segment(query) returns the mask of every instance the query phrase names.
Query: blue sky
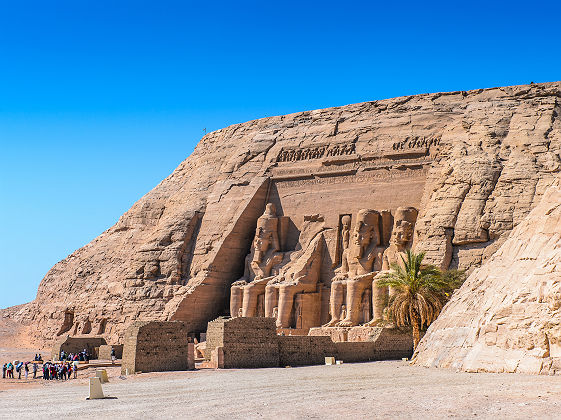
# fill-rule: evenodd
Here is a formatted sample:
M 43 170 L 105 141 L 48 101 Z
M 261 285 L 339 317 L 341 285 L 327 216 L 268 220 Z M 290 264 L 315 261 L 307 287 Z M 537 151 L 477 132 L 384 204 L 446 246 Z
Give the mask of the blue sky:
M 384 2 L 372 1 L 195 2 L 189 1 L 0 1 L 0 308 L 32 300 L 42 276 L 55 264 L 111 226 L 132 204 L 170 173 L 192 150 L 204 132 L 261 117 L 411 94 L 561 80 L 560 22 L 561 4 L 557 1 Z

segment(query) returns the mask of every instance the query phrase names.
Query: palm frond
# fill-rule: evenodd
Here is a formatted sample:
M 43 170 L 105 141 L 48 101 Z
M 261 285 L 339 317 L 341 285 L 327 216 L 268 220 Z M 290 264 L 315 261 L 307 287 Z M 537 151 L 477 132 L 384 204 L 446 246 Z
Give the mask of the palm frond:
M 394 320 L 398 326 L 410 325 L 413 321 L 412 317 L 418 318 L 421 327 L 430 325 L 437 318 L 446 302 L 455 288 L 461 284 L 465 278 L 465 272 L 456 270 L 443 271 L 433 265 L 423 265 L 424 251 L 416 254 L 409 250 L 404 254 L 400 255 L 401 264 L 391 264 L 391 270 L 380 277 L 377 281 L 377 287 L 391 287 L 395 293 L 389 304 L 388 309 Z

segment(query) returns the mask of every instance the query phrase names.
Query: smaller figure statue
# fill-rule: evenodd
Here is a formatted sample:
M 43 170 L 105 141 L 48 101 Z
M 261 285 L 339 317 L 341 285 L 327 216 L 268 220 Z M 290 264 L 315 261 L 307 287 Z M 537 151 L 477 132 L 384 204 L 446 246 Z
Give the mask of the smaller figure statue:
M 341 305 L 340 318 L 341 319 L 345 319 L 347 315 L 346 306 L 347 305 L 343 305 L 345 304 Z
M 371 293 L 370 289 L 367 289 L 363 294 L 361 304 L 361 323 L 364 323 L 370 321 L 371 317 L 370 313 L 371 299 Z
M 346 215 L 341 218 L 341 226 L 342 224 L 341 233 L 341 237 L 342 247 L 341 247 L 343 251 L 349 247 L 349 243 L 351 239 L 351 216 Z

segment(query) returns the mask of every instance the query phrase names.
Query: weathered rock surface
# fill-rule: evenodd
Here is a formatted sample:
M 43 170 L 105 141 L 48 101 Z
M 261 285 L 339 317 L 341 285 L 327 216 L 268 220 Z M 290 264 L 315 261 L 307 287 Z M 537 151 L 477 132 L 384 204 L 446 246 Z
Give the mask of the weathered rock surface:
M 414 239 L 416 248 L 426 250 L 430 262 L 468 269 L 479 265 L 496 250 L 512 230 L 535 206 L 560 169 L 561 133 L 561 82 L 544 84 L 411 96 L 267 118 L 236 125 L 205 135 L 193 153 L 167 178 L 137 202 L 113 227 L 57 264 L 44 276 L 34 302 L 3 314 L 33 327 L 38 341 L 44 342 L 64 333 L 103 334 L 109 343 L 121 342 L 125 328 L 134 320 L 182 320 L 193 330 L 204 330 L 207 322 L 227 310 L 230 284 L 242 276 L 244 260 L 255 232 L 255 225 L 267 201 L 274 202 L 281 215 L 289 215 L 297 232 L 305 215 L 323 214 L 327 225 L 335 226 L 341 214 L 355 214 L 362 208 L 395 210 L 398 206 L 412 206 L 420 210 Z M 326 280 L 332 272 L 327 260 L 321 274 Z M 330 231 L 325 232 L 328 247 Z M 336 255 L 326 254 L 335 261 Z
M 450 367 L 470 371 L 512 372 L 552 374 L 561 372 L 561 185 L 557 182 L 547 190 L 540 203 L 512 232 L 507 240 L 483 266 L 473 272 L 462 287 L 456 292 L 439 317 L 430 327 L 419 345 L 414 359 L 415 363 L 426 366 Z

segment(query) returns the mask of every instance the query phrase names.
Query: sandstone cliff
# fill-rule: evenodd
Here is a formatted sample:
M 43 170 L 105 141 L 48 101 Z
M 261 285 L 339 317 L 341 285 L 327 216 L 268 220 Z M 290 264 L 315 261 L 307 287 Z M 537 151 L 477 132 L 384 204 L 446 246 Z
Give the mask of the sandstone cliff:
M 236 125 L 205 135 L 192 154 L 175 171 L 125 213 L 115 226 L 53 267 L 43 279 L 33 302 L 3 314 L 33 327 L 38 341 L 45 342 L 62 333 L 104 334 L 110 343 L 121 340 L 125 327 L 135 320 L 182 319 L 194 330 L 204 330 L 207 321 L 226 310 L 230 284 L 241 276 L 256 222 L 267 201 L 272 200 L 296 221 L 303 214 L 335 212 L 333 205 L 350 205 L 349 213 L 365 207 L 386 208 L 409 204 L 421 209 L 415 235 L 415 248 L 426 250 L 432 263 L 471 269 L 490 256 L 536 204 L 561 168 L 561 82 L 535 85 L 411 96 L 267 118 Z
M 439 318 L 430 327 L 418 348 L 414 359 L 417 364 L 428 366 L 450 367 L 470 371 L 514 372 L 551 374 L 561 371 L 561 188 L 557 181 L 551 188 L 547 189 L 540 203 L 512 232 L 507 240 L 491 258 L 480 268 L 475 270 L 446 306 Z

